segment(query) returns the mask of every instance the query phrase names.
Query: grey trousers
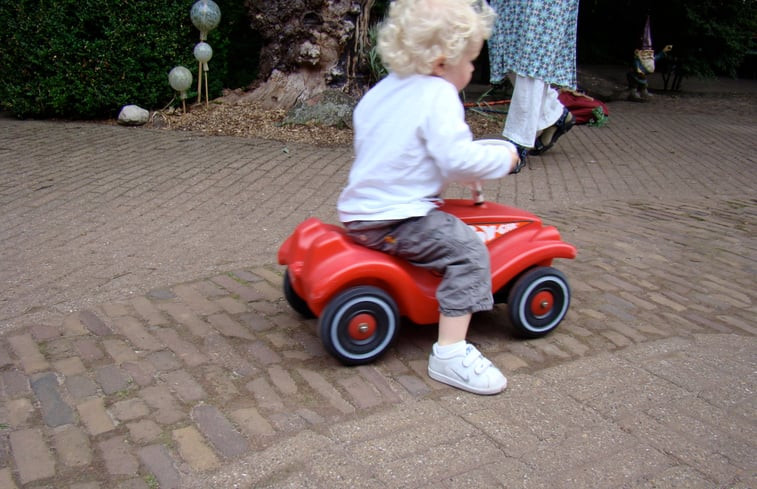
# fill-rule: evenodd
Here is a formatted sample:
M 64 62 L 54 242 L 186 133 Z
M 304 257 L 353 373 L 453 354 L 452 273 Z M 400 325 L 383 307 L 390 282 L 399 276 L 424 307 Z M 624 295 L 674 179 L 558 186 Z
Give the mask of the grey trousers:
M 344 223 L 348 235 L 357 243 L 407 260 L 417 266 L 430 269 L 442 275 L 442 279 L 436 294 L 441 314 L 452 318 L 475 312 L 492 309 L 493 303 L 491 288 L 490 257 L 486 246 L 471 228 L 457 217 L 442 211 L 435 209 L 425 216 L 393 221 L 357 221 Z

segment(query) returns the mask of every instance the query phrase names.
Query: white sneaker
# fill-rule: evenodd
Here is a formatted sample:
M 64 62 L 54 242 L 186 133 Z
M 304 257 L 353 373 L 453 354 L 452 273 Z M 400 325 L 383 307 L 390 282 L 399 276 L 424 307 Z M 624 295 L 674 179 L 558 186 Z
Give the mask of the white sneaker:
M 496 394 L 504 390 L 507 385 L 507 380 L 503 374 L 471 344 L 466 344 L 465 348 L 458 349 L 451 357 L 443 358 L 436 355 L 434 348 L 429 358 L 428 373 L 431 378 L 440 382 L 448 384 L 457 388 L 477 394 L 488 395 Z

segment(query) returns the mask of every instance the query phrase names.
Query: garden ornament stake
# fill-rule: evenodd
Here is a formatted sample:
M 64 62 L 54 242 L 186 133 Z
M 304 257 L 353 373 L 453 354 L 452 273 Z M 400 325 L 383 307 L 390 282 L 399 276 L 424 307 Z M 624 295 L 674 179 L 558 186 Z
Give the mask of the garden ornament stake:
M 185 100 L 187 96 L 186 92 L 192 84 L 192 75 L 189 69 L 182 66 L 175 66 L 168 74 L 169 82 L 173 89 L 179 92 L 182 101 L 183 113 L 186 113 L 186 104 Z
M 212 56 L 212 48 L 205 42 L 209 32 L 218 26 L 221 16 L 220 7 L 212 0 L 199 0 L 193 4 L 190 13 L 190 17 L 193 24 L 200 32 L 200 42 L 195 46 L 194 55 L 198 62 L 198 98 L 197 102 L 200 103 L 202 98 L 202 86 L 203 72 L 205 75 L 206 107 L 208 102 L 208 96 L 207 73 L 209 71 L 208 62 Z
M 197 59 L 199 63 L 198 72 L 198 102 L 201 102 L 201 93 L 203 76 L 204 74 L 205 86 L 205 92 L 206 108 L 208 105 L 209 100 L 208 89 L 208 70 L 209 72 L 208 62 L 212 57 L 213 51 L 210 45 L 202 41 L 196 45 L 193 52 L 195 59 Z

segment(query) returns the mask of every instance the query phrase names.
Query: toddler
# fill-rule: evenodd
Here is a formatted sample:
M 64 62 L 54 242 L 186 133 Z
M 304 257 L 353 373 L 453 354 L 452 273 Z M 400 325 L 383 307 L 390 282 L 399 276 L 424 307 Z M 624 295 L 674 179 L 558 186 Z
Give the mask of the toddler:
M 337 205 L 340 219 L 354 242 L 409 260 L 415 265 L 439 272 L 443 277 L 436 293 L 440 310 L 438 338 L 429 357 L 428 374 L 435 380 L 478 394 L 496 394 L 505 389 L 507 382 L 503 374 L 472 345 L 465 341 L 472 313 L 493 308 L 489 253 L 479 237 L 457 217 L 439 210 L 440 196 L 448 183 L 500 178 L 518 169 L 519 157 L 512 144 L 489 145 L 474 141 L 458 94 L 471 80 L 473 64 L 490 33 L 495 13 L 484 0 L 394 0 L 379 33 L 377 50 L 390 73 L 365 94 L 354 111 L 355 160 Z

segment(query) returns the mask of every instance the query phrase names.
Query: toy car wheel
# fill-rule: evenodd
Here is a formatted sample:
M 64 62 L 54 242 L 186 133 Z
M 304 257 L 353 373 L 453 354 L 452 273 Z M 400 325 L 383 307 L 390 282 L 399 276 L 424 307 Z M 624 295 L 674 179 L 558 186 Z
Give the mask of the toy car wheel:
M 331 300 L 324 310 L 319 321 L 319 331 L 324 347 L 345 365 L 358 365 L 370 363 L 383 354 L 393 341 L 398 331 L 399 315 L 395 301 L 383 290 L 370 286 L 358 286 L 344 291 Z
M 286 270 L 284 275 L 283 286 L 283 290 L 285 298 L 291 307 L 303 317 L 311 319 L 316 317 L 304 299 L 299 296 L 292 287 L 291 280 L 289 274 L 289 270 Z
M 508 299 L 508 309 L 511 322 L 519 334 L 528 338 L 535 338 L 543 336 L 555 329 L 566 315 L 570 300 L 570 290 L 566 278 L 563 273 L 556 269 L 549 267 L 537 267 L 527 271 L 517 279 L 510 292 Z

